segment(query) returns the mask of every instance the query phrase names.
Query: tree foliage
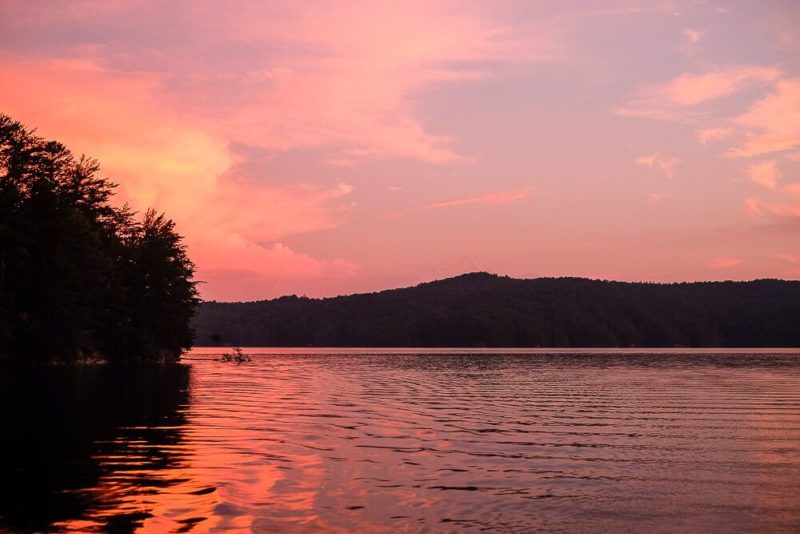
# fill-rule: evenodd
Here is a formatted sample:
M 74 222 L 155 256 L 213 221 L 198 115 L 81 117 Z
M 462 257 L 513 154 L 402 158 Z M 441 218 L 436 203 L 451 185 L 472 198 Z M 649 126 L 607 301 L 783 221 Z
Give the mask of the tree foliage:
M 99 176 L 98 162 L 85 157 L 76 158 L 61 143 L 40 138 L 10 117 L 0 114 L 0 357 L 33 360 L 75 360 L 89 357 L 113 360 L 173 359 L 191 344 L 192 332 L 188 324 L 198 301 L 192 276 L 194 268 L 171 221 L 151 210 L 139 221 L 127 206 L 120 208 L 111 205 L 115 184 Z
M 612 282 L 574 278 L 546 278 L 521 280 L 481 273 L 475 273 L 403 289 L 324 299 L 289 297 L 250 303 L 203 302 L 194 321 L 199 345 L 213 345 L 216 341 L 247 346 L 490 347 L 800 347 L 800 282 L 775 280 L 662 284 Z

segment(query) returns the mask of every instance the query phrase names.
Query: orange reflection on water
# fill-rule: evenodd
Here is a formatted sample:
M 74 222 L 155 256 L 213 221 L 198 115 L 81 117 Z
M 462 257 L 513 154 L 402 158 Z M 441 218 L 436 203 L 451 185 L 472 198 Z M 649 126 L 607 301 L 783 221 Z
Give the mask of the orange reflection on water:
M 567 530 L 680 528 L 778 530 L 800 525 L 800 362 L 797 357 L 625 355 L 341 355 L 271 355 L 240 366 L 193 360 L 184 395 L 163 403 L 158 394 L 137 399 L 147 407 L 148 417 L 131 416 L 95 442 L 91 461 L 100 476 L 72 490 L 88 498 L 67 517 L 50 522 L 58 530 L 88 531 L 122 525 L 150 532 L 354 531 L 387 532 L 473 528 L 526 530 L 558 526 Z

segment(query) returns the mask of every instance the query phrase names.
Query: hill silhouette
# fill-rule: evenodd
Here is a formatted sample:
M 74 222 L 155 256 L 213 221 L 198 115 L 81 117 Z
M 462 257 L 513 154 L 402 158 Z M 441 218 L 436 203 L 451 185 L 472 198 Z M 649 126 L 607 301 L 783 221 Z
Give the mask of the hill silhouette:
M 485 273 L 472 273 L 407 288 L 321 299 L 292 296 L 254 302 L 224 303 L 211 301 L 202 303 L 193 321 L 197 345 L 409 347 L 800 347 L 800 282 L 769 279 L 745 282 L 651 283 L 631 283 L 572 278 L 517 279 Z

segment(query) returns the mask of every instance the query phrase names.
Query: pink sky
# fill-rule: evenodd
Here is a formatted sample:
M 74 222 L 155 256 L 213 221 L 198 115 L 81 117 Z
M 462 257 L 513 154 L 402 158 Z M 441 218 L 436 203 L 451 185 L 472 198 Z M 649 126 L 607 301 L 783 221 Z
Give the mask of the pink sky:
M 622 280 L 671 281 L 800 277 L 800 4 L 794 1 L 386 1 L 156 1 L 94 0 L 62 2 L 0 0 L 0 110 L 75 150 L 99 158 L 105 174 L 120 184 L 118 197 L 140 211 L 152 205 L 175 219 L 197 266 L 204 299 L 251 300 L 293 293 L 322 296 L 395 287 L 477 270 L 524 277 L 569 275 Z

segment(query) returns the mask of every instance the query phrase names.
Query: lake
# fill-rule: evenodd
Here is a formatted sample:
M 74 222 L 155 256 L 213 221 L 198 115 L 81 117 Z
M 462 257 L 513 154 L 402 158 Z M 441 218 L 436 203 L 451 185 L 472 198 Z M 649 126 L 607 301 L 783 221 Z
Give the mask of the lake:
M 800 527 L 800 351 L 646 351 L 570 350 L 480 351 L 408 349 L 389 351 L 352 350 L 248 349 L 254 361 L 240 365 L 215 361 L 223 349 L 194 349 L 180 365 L 129 367 L 97 366 L 0 369 L 0 530 L 205 532 L 210 531 L 300 532 L 639 531 L 798 531 Z

